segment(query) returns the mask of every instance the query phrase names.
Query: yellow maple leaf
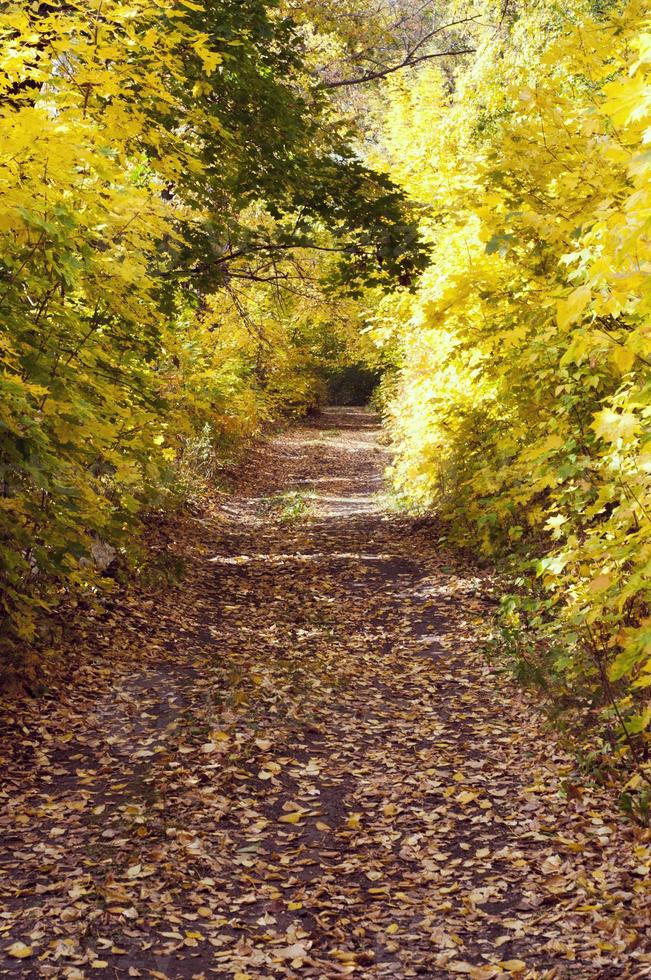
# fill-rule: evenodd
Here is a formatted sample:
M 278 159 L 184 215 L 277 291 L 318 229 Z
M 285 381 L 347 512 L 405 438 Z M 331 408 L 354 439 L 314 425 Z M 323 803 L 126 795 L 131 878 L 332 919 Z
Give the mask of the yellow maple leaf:
M 572 291 L 567 298 L 559 301 L 557 305 L 557 321 L 560 328 L 564 329 L 572 323 L 577 321 L 585 308 L 591 299 L 591 291 L 589 287 L 585 286 L 580 286 Z
M 622 442 L 629 442 L 640 431 L 640 423 L 637 417 L 631 412 L 616 412 L 609 408 L 606 408 L 595 414 L 591 427 L 599 438 L 612 443 L 618 442 L 621 438 Z

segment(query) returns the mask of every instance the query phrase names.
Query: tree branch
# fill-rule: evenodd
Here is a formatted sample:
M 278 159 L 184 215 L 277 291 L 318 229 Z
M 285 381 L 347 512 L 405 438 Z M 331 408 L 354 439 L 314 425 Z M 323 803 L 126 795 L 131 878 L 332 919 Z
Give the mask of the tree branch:
M 303 249 L 333 253 L 343 253 L 351 251 L 350 247 L 321 246 L 313 243 L 300 242 L 274 243 L 253 243 L 237 249 L 231 249 L 223 254 L 203 263 L 189 267 L 179 267 L 173 268 L 161 274 L 163 278 L 167 278 L 178 275 L 183 276 L 191 276 L 207 272 L 211 269 L 230 263 L 239 258 L 244 258 L 255 253 L 269 253 L 289 251 L 296 249 Z
M 424 61 L 449 56 L 455 56 L 474 53 L 476 49 L 472 48 L 461 48 L 463 49 L 451 50 L 427 54 L 414 58 L 412 52 L 401 62 L 374 72 L 370 72 L 358 77 L 322 83 L 324 88 L 331 89 L 352 85 L 363 84 L 380 79 L 400 70 L 413 67 Z

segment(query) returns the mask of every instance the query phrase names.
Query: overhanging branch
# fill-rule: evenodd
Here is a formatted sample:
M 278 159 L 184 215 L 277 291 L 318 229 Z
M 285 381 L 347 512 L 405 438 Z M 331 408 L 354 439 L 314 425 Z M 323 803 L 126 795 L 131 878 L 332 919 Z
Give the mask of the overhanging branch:
M 438 58 L 474 53 L 476 49 L 466 47 L 422 54 L 419 53 L 434 37 L 454 27 L 469 23 L 477 20 L 477 16 L 465 18 L 437 27 L 418 39 L 402 60 L 393 65 L 383 66 L 375 70 L 366 72 L 356 77 L 351 77 L 340 80 L 322 82 L 324 88 L 331 89 L 353 85 L 363 84 L 383 78 L 395 72 L 415 66 L 422 62 Z
M 476 49 L 472 48 L 461 48 L 463 49 L 450 50 L 418 56 L 417 58 L 408 58 L 397 64 L 354 78 L 350 78 L 336 81 L 324 82 L 323 86 L 329 89 L 333 89 L 341 87 L 362 84 L 383 78 L 393 73 L 404 69 L 413 67 L 422 62 L 438 58 L 474 53 Z
M 292 251 L 298 249 L 334 253 L 348 253 L 352 250 L 350 246 L 325 246 L 303 241 L 298 242 L 276 243 L 251 243 L 246 246 L 236 249 L 230 249 L 222 254 L 202 263 L 188 267 L 175 267 L 161 274 L 164 279 L 174 276 L 190 277 L 208 272 L 212 269 L 227 265 L 235 260 L 259 253 L 267 253 L 271 255 L 278 252 Z

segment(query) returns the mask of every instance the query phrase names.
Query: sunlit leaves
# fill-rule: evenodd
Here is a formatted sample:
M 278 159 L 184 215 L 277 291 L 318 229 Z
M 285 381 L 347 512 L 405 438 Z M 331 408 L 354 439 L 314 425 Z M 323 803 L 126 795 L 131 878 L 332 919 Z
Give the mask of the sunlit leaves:
M 166 5 L 148 0 L 86 0 L 71 4 L 39 4 L 0 11 L 0 119 L 4 151 L 0 167 L 0 304 L 2 315 L 0 398 L 0 548 L 1 604 L 15 630 L 7 643 L 34 639 L 41 607 L 71 588 L 94 591 L 106 585 L 94 556 L 107 542 L 115 557 L 112 575 L 134 559 L 134 531 L 142 514 L 174 503 L 233 456 L 234 449 L 277 413 L 305 410 L 317 397 L 323 360 L 337 360 L 354 330 L 356 314 L 314 284 L 335 278 L 336 253 L 342 250 L 345 279 L 392 284 L 415 273 L 424 260 L 416 227 L 406 214 L 404 197 L 387 177 L 364 166 L 349 147 L 348 128 L 334 125 L 320 87 L 302 63 L 295 25 L 263 0 L 212 0 Z
M 435 507 L 463 542 L 517 559 L 521 613 L 505 625 L 515 643 L 529 625 L 536 653 L 523 653 L 523 672 L 542 681 L 575 708 L 599 702 L 608 726 L 630 713 L 636 735 L 646 726 L 641 693 L 630 696 L 629 681 L 646 692 L 644 650 L 638 634 L 649 606 L 651 355 L 648 225 L 651 161 L 647 148 L 651 109 L 648 26 L 643 5 L 634 0 L 596 20 L 590 5 L 574 0 L 562 23 L 547 9 L 526 10 L 506 36 L 487 38 L 472 65 L 458 70 L 450 92 L 437 70 L 425 71 L 413 87 L 394 84 L 384 135 L 392 172 L 428 209 L 427 232 L 434 244 L 434 261 L 409 307 L 385 302 L 378 318 L 378 335 L 397 338 L 401 369 L 387 409 L 398 454 L 393 473 L 398 490 L 413 507 Z M 608 664 L 612 684 L 603 679 Z

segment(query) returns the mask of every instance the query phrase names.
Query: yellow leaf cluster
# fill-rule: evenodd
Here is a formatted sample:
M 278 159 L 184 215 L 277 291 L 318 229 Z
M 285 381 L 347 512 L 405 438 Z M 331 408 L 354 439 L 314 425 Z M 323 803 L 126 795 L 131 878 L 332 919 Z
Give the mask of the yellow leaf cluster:
M 511 623 L 523 624 L 513 610 L 519 603 L 540 631 L 536 657 L 550 687 L 578 703 L 588 697 L 617 703 L 622 717 L 647 718 L 639 705 L 651 680 L 651 636 L 648 623 L 651 570 L 651 156 L 648 145 L 651 117 L 651 33 L 645 4 L 632 0 L 598 16 L 589 3 L 573 0 L 560 13 L 549 5 L 528 5 L 510 29 L 486 33 L 475 58 L 457 70 L 453 84 L 437 66 L 422 69 L 414 85 L 401 78 L 394 81 L 384 135 L 390 172 L 423 206 L 423 226 L 432 246 L 432 264 L 411 300 L 385 300 L 375 320 L 378 342 L 389 340 L 399 347 L 397 379 L 387 391 L 387 413 L 397 455 L 392 475 L 398 492 L 412 508 L 436 508 L 458 540 L 521 558 L 520 594 L 507 602 Z M 537 559 L 537 578 L 527 571 Z

